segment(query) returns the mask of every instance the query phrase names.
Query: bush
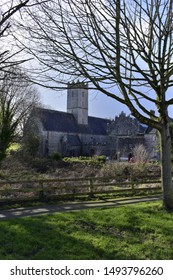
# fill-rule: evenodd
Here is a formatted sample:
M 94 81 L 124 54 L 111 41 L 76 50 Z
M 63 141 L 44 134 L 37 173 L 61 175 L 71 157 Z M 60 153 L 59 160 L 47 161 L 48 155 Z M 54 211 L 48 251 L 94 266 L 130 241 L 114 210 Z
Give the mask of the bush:
M 73 157 L 65 157 L 63 160 L 66 162 L 73 162 L 80 163 L 95 164 L 102 164 L 106 162 L 106 156 L 102 155 L 104 156 L 85 157 L 87 156 Z
M 29 163 L 30 168 L 34 169 L 36 172 L 41 173 L 54 172 L 58 166 L 58 162 L 50 158 L 30 158 Z
M 107 162 L 106 161 L 106 156 L 102 155 L 100 156 L 96 156 L 95 158 L 98 162 L 103 163 Z
M 36 135 L 30 132 L 28 132 L 23 139 L 22 153 L 26 155 L 26 156 L 30 156 L 34 158 L 34 157 L 38 156 L 40 144 L 40 140 L 39 136 Z
M 101 168 L 99 173 L 98 176 L 108 177 L 125 176 L 133 175 L 134 176 L 144 175 L 147 174 L 148 170 L 150 169 L 150 165 L 145 166 L 137 163 L 131 164 L 127 162 L 108 162 Z
M 102 176 L 105 177 L 112 177 L 122 175 L 124 174 L 124 170 L 130 165 L 126 163 L 121 162 L 123 163 L 117 162 L 108 162 L 110 163 L 106 163 L 101 169 L 98 175 L 102 177 Z
M 51 159 L 56 160 L 54 161 L 58 161 L 61 160 L 61 156 L 58 152 L 54 152 L 51 156 Z
M 142 145 L 136 145 L 133 150 L 133 153 L 135 162 L 140 163 L 146 163 L 148 161 L 149 157 L 148 152 L 147 152 L 145 147 L 143 146 L 145 145 L 140 144 Z

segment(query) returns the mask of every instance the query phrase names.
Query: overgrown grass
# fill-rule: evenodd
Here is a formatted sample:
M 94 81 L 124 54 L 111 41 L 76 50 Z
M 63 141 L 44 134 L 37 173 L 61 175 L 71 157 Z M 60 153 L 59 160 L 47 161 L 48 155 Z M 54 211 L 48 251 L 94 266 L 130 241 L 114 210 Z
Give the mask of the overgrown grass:
M 117 208 L 93 210 L 94 209 L 80 211 L 69 213 L 62 213 L 26 218 L 15 219 L 4 221 L 0 223 L 0 259 L 62 259 L 69 259 L 73 260 L 78 259 L 149 259 L 173 259 L 173 213 L 169 213 L 164 210 L 159 202 L 142 203 L 135 205 L 122 206 Z

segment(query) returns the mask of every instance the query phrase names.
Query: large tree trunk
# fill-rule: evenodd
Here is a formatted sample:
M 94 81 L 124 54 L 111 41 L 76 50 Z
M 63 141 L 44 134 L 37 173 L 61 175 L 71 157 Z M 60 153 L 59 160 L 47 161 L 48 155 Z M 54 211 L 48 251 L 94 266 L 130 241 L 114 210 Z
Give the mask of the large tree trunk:
M 172 177 L 171 166 L 172 168 L 171 159 L 171 139 L 170 134 L 169 123 L 168 123 L 164 126 L 163 126 L 160 132 L 161 140 L 161 172 L 163 195 L 163 203 L 166 208 L 171 210 L 172 209 L 173 211 L 173 188 Z

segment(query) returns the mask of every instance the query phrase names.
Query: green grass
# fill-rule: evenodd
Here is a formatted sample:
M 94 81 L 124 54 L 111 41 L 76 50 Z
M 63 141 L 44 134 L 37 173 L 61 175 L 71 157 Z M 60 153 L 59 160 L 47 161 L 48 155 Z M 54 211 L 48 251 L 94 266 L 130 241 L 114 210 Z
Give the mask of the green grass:
M 75 157 L 67 157 L 63 158 L 63 161 L 67 162 L 76 163 L 82 163 L 94 165 L 97 164 L 95 165 L 100 164 L 104 164 L 106 161 L 106 156 L 102 155 L 103 156 L 97 156 L 89 157 L 85 156 Z
M 114 259 L 173 259 L 173 213 L 166 212 L 162 207 L 160 202 L 152 202 L 107 209 L 93 209 L 67 213 L 60 213 L 35 217 L 15 219 L 0 222 L 0 259 L 33 259 L 31 260 L 55 259 L 59 260 L 66 259 L 72 260 L 79 259 L 107 259 L 105 260 Z
M 13 142 L 15 143 L 12 143 L 8 149 L 8 151 L 6 152 L 10 153 L 12 151 L 16 151 L 20 149 L 21 145 L 19 143 Z

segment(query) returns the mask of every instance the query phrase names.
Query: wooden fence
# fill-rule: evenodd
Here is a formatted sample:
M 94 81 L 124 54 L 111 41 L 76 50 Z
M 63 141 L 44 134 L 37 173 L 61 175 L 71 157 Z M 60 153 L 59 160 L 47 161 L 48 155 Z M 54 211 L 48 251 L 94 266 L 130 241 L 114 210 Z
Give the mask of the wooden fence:
M 47 179 L 24 180 L 16 181 L 0 181 L 0 202 L 19 201 L 35 200 L 34 199 L 40 200 L 47 199 L 55 197 L 61 199 L 66 196 L 71 196 L 73 197 L 78 196 L 82 196 L 86 195 L 91 196 L 107 194 L 119 195 L 127 193 L 132 194 L 142 192 L 147 192 L 161 193 L 161 183 L 160 176 L 156 175 L 149 175 L 146 177 L 139 176 L 137 177 L 130 176 L 122 177 L 118 176 L 109 178 L 101 177 L 74 178 Z

